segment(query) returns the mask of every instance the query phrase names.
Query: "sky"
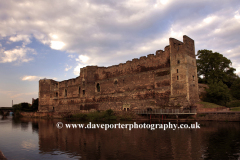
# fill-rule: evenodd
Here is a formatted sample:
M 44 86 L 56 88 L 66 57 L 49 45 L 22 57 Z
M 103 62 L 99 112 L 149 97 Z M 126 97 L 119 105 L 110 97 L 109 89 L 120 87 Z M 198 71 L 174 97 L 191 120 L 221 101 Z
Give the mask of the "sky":
M 232 65 L 236 70 L 236 74 L 240 75 L 240 0 L 187 0 L 123 0 L 119 1 L 111 0 L 66 0 L 62 1 L 56 0 L 0 0 L 0 107 L 10 107 L 12 103 L 31 102 L 33 98 L 38 98 L 38 80 L 45 78 L 60 81 L 77 77 L 80 73 L 80 68 L 90 65 L 106 66 L 116 65 L 120 63 L 124 63 L 129 60 L 150 54 L 154 54 L 156 50 L 162 49 L 169 44 L 169 37 L 175 38 L 182 41 L 184 34 L 195 40 L 195 49 L 196 55 L 198 50 L 205 49 L 220 53 L 232 61 Z

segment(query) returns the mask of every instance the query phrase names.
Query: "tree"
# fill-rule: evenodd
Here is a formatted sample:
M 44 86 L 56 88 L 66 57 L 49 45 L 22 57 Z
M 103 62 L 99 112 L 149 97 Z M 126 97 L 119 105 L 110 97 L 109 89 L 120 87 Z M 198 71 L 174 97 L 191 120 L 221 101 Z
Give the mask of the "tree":
M 231 91 L 230 91 L 233 97 L 239 100 L 240 100 L 240 78 L 237 78 L 233 83 L 231 87 Z
M 236 69 L 232 67 L 231 66 L 232 62 L 221 54 L 216 52 L 213 53 L 211 50 L 199 50 L 197 54 L 198 58 L 197 61 L 197 65 L 198 73 L 199 83 L 202 83 L 209 84 L 221 81 L 229 87 L 231 87 L 231 86 L 233 82 L 237 77 L 237 76 L 234 72 Z
M 25 102 L 21 103 L 13 105 L 13 106 L 14 111 L 18 111 L 16 110 L 21 111 L 30 111 L 31 109 L 31 105 L 28 103 Z
M 33 111 L 37 111 L 38 109 L 38 99 L 39 98 L 35 99 L 31 107 L 31 108 Z
M 226 84 L 225 84 L 221 81 L 217 82 L 216 82 L 209 84 L 209 88 L 207 89 L 206 90 L 207 93 L 206 94 L 205 101 L 211 102 L 217 104 L 226 106 L 226 103 L 230 101 L 231 97 L 230 92 L 229 94 L 229 89 Z

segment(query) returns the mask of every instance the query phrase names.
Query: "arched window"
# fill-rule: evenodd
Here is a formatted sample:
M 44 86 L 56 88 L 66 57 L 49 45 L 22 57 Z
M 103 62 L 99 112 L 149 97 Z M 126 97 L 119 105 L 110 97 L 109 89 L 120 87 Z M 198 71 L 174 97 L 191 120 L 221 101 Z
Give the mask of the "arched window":
M 96 88 L 97 88 L 97 92 L 100 92 L 100 85 L 101 84 L 97 83 Z

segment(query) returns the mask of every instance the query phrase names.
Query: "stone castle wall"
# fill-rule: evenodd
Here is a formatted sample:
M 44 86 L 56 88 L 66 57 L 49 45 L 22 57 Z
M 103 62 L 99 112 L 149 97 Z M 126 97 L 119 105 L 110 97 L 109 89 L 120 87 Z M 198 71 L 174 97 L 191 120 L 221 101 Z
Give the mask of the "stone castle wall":
M 43 79 L 39 81 L 39 112 L 60 111 L 89 110 L 93 109 L 98 110 L 112 109 L 117 111 L 126 110 L 163 108 L 169 106 L 188 106 L 198 100 L 198 86 L 196 60 L 195 57 L 194 41 L 185 35 L 182 42 L 172 38 L 169 39 L 170 45 L 165 47 L 164 51 L 162 50 L 157 50 L 155 55 L 151 54 L 132 60 L 125 63 L 108 67 L 88 66 L 80 69 L 80 77 L 59 82 L 49 79 Z

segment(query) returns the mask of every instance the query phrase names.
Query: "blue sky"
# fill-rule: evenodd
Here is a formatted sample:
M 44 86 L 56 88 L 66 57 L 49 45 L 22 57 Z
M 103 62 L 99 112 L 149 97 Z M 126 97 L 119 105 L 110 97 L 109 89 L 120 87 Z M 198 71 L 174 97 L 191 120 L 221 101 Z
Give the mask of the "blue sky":
M 0 0 L 0 107 L 11 106 L 12 100 L 16 103 L 25 102 L 31 102 L 31 98 L 38 98 L 38 81 L 43 78 L 54 79 L 58 81 L 78 77 L 81 68 L 89 65 L 108 66 L 126 62 L 128 60 L 149 54 L 155 53 L 156 50 L 162 49 L 169 44 L 168 39 L 172 37 L 182 41 L 182 36 L 187 35 L 195 40 L 195 46 L 196 52 L 201 49 L 208 49 L 214 52 L 219 52 L 232 61 L 232 66 L 237 69 L 236 73 L 240 75 L 240 0 L 168 0 L 123 0 L 119 1 L 107 0 L 63 0 L 65 1 L 53 0 L 44 1 L 36 0 Z

